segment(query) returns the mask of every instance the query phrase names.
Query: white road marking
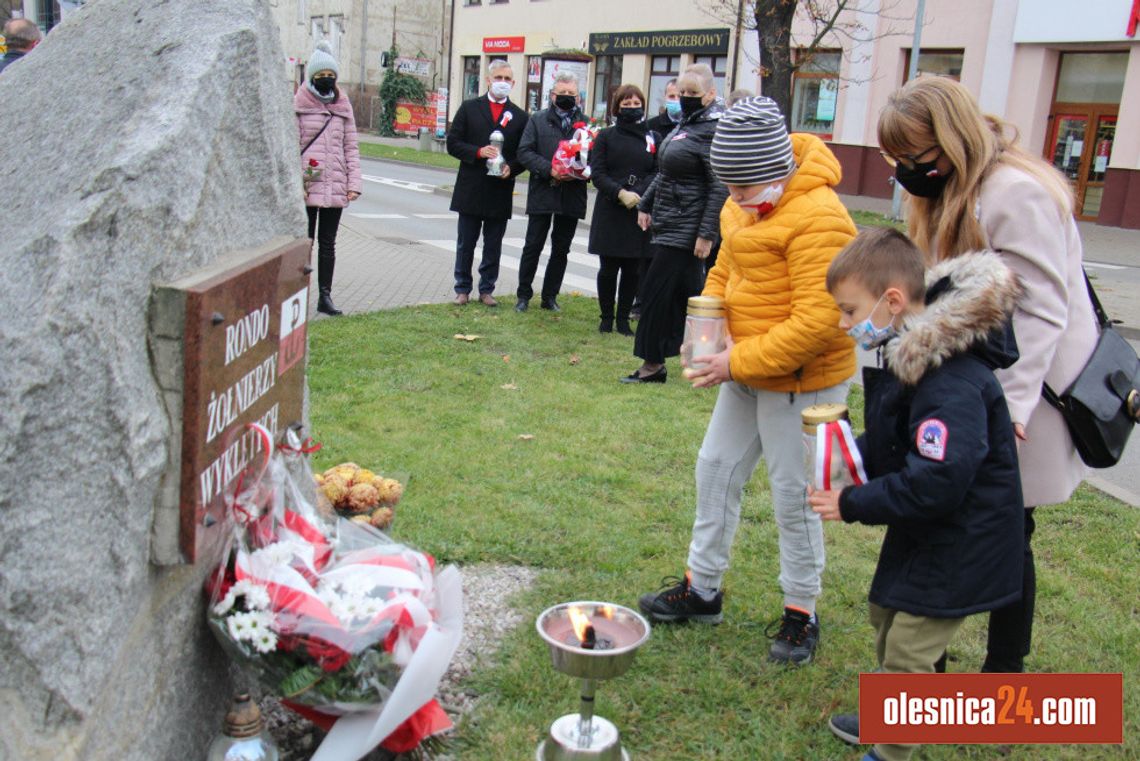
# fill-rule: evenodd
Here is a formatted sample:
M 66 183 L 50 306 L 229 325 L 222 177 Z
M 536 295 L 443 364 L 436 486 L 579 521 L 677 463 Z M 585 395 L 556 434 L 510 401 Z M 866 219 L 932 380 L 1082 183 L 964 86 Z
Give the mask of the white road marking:
M 567 272 L 563 278 L 563 284 L 590 295 L 596 295 L 596 280 Z M 416 242 L 434 246 L 454 254 L 456 249 L 456 239 L 437 239 L 429 240 L 425 239 Z M 500 258 L 500 267 L 518 272 L 521 262 L 520 258 L 503 253 Z M 584 261 L 579 262 L 591 267 L 595 272 L 599 266 L 597 257 L 571 253 L 570 258 L 577 262 L 579 258 Z M 539 268 L 539 280 L 548 260 L 549 248 L 549 243 L 540 259 Z M 481 259 L 477 250 L 473 267 L 476 272 Z M 516 245 L 508 243 L 508 239 L 504 238 L 503 243 L 521 248 L 521 242 Z
M 367 181 L 391 186 L 423 193 L 434 193 L 435 186 L 426 184 L 370 175 L 362 175 L 363 179 Z
M 349 212 L 349 216 L 362 219 L 406 219 L 408 215 L 393 213 L 363 213 Z
M 1084 264 L 1087 267 L 1114 270 L 1121 270 L 1128 269 L 1128 267 L 1117 265 L 1089 261 L 1085 261 Z

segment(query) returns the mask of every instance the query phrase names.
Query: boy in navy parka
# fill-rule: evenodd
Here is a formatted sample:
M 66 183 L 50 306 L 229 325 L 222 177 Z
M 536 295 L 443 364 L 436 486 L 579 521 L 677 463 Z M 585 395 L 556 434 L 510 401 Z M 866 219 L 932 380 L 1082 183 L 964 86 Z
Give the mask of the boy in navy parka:
M 840 325 L 867 348 L 882 347 L 887 369 L 864 369 L 866 431 L 857 441 L 870 481 L 840 491 L 813 491 L 808 499 L 823 519 L 888 526 L 868 598 L 881 670 L 890 673 L 930 673 L 966 615 L 1005 606 L 1019 598 L 1021 589 L 1023 508 L 1014 431 L 1002 390 L 992 370 L 1012 364 L 1019 356 L 1007 321 L 1022 290 L 1015 276 L 994 253 L 967 254 L 945 261 L 925 274 L 922 254 L 907 238 L 893 229 L 879 228 L 861 233 L 831 262 L 826 283 L 842 314 Z M 898 761 L 909 758 L 916 746 L 876 745 L 863 759 Z M 858 741 L 857 716 L 832 716 L 831 729 L 846 741 Z

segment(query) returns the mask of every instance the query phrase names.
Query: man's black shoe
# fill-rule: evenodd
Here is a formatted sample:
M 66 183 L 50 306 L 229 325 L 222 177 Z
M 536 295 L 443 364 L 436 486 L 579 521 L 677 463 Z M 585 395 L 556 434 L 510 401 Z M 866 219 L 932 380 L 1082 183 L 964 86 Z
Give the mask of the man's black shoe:
M 560 307 L 555 299 L 543 299 L 541 302 L 541 309 L 547 310 L 555 312 L 559 312 L 561 311 Z
M 779 629 L 775 635 L 765 633 L 774 640 L 769 651 L 769 661 L 805 665 L 811 661 L 820 639 L 820 632 L 818 620 L 813 620 L 810 614 L 798 608 L 785 607 L 782 618 L 769 626 L 769 630 L 778 623 Z
M 723 619 L 722 609 L 723 593 L 719 591 L 712 600 L 706 601 L 699 595 L 691 591 L 688 572 L 684 578 L 668 577 L 664 579 L 661 591 L 642 595 L 639 599 L 639 609 L 654 622 L 671 622 L 692 621 L 709 624 L 720 624 Z
M 519 298 L 516 303 L 514 308 L 516 312 L 524 312 L 528 310 L 529 304 L 529 300 L 527 299 Z
M 832 733 L 840 739 L 849 744 L 854 745 L 860 745 L 859 732 L 859 720 L 857 712 L 850 714 L 836 714 L 831 716 L 829 720 L 828 726 Z

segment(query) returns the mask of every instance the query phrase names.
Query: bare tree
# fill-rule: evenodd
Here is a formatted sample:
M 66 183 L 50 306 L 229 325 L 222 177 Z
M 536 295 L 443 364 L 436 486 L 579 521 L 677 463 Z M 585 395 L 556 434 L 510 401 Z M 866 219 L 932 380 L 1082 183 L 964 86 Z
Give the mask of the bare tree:
M 899 0 L 872 3 L 867 0 L 701 0 L 702 9 L 709 15 L 725 23 L 741 25 L 744 29 L 757 30 L 760 46 L 758 59 L 749 50 L 745 54 L 757 67 L 760 74 L 763 94 L 775 100 L 790 125 L 793 74 L 799 69 L 810 64 L 818 50 L 834 46 L 837 38 L 844 58 L 852 60 L 852 49 L 883 36 L 900 33 L 889 26 L 885 31 L 870 28 L 860 20 L 868 13 L 889 21 L 902 20 L 889 14 Z M 793 40 L 792 25 L 798 15 L 806 21 L 811 30 L 811 39 Z

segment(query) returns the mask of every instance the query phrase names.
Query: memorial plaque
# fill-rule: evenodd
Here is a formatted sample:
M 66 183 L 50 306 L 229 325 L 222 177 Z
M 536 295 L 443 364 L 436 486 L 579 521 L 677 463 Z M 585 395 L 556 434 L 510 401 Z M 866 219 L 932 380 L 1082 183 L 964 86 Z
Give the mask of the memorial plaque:
M 180 476 L 178 480 L 179 547 L 183 561 L 192 563 L 209 554 L 224 536 L 226 500 L 243 470 L 265 456 L 259 437 L 245 426 L 260 422 L 276 441 L 283 429 L 302 421 L 306 362 L 310 241 L 301 238 L 243 258 L 239 264 L 161 287 L 156 300 L 161 304 L 184 305 L 182 317 Z

